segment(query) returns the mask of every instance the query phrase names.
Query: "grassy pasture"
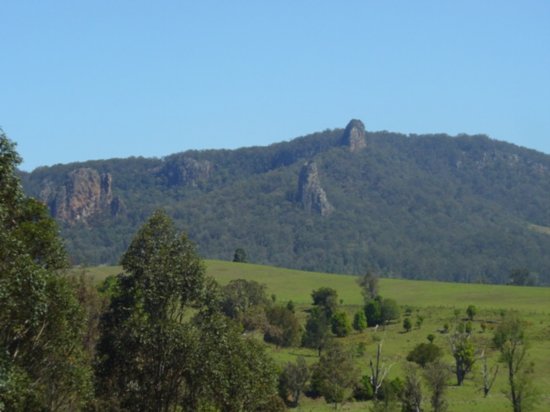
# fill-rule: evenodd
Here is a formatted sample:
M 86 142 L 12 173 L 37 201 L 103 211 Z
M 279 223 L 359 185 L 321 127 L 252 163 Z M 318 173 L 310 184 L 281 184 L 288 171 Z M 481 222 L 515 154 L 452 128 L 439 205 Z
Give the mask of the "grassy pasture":
M 539 395 L 539 402 L 534 411 L 550 411 L 550 355 L 550 288 L 518 287 L 494 285 L 466 284 L 390 279 L 380 279 L 380 291 L 383 296 L 395 299 L 403 308 L 409 307 L 413 324 L 418 316 L 425 318 L 422 326 L 406 333 L 402 330 L 402 320 L 376 332 L 369 330 L 363 333 L 353 333 L 340 341 L 353 350 L 362 342 L 366 345 L 366 353 L 357 358 L 357 364 L 365 375 L 368 371 L 368 364 L 375 352 L 377 342 L 383 341 L 383 356 L 386 363 L 392 365 L 390 377 L 402 376 L 402 370 L 407 353 L 417 344 L 426 340 L 426 336 L 431 333 L 436 335 L 435 343 L 442 347 L 445 353 L 445 361 L 450 365 L 454 362 L 449 350 L 448 335 L 441 332 L 445 323 L 452 325 L 465 317 L 466 306 L 473 304 L 479 309 L 473 324 L 473 337 L 476 347 L 489 353 L 489 366 L 497 364 L 498 354 L 491 349 L 492 329 L 500 318 L 502 310 L 516 309 L 528 323 L 528 335 L 530 342 L 529 357 L 535 364 L 534 378 Z M 206 262 L 207 273 L 223 284 L 238 278 L 257 281 L 266 285 L 268 294 L 275 294 L 278 302 L 294 301 L 298 310 L 298 316 L 304 320 L 307 314 L 303 311 L 311 304 L 311 291 L 322 286 L 333 287 L 343 301 L 343 308 L 350 316 L 362 306 L 362 298 L 353 276 L 316 273 L 254 265 L 210 260 Z M 478 365 L 462 387 L 457 387 L 453 378 L 449 380 L 448 399 L 450 412 L 483 411 L 491 412 L 511 410 L 510 405 L 503 392 L 507 388 L 506 374 L 502 364 L 494 387 L 488 398 L 483 398 L 480 388 L 480 365 Z M 316 351 L 302 348 L 279 349 L 269 345 L 269 351 L 280 365 L 293 360 L 299 355 L 305 356 L 311 364 L 317 361 Z M 107 276 L 121 272 L 121 267 L 96 267 L 87 269 L 75 269 L 76 273 L 83 270 L 99 282 Z M 334 410 L 321 399 L 314 400 L 303 397 L 299 411 L 327 411 Z M 369 402 L 350 402 L 342 406 L 341 410 L 357 411 L 369 409 Z M 429 393 L 427 388 L 424 392 L 425 410 L 429 410 Z M 481 323 L 485 323 L 489 328 L 482 333 Z

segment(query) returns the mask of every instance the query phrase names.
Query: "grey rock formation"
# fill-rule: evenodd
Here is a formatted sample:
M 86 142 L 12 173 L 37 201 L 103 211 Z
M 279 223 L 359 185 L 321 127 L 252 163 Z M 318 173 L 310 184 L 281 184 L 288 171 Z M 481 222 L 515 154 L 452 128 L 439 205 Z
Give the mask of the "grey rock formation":
M 49 207 L 53 216 L 58 219 L 71 224 L 79 222 L 85 222 L 94 215 L 106 211 L 112 215 L 116 215 L 121 212 L 123 206 L 121 201 L 117 198 L 113 197 L 112 188 L 112 177 L 109 173 L 99 174 L 96 169 L 88 168 L 79 168 L 68 173 L 67 178 L 64 184 L 56 188 L 46 184 L 46 189 L 41 193 L 41 198 Z
M 353 119 L 347 125 L 342 138 L 342 145 L 347 146 L 351 152 L 356 152 L 366 148 L 367 147 L 366 140 L 365 126 L 361 120 Z
M 302 168 L 299 177 L 298 186 L 297 199 L 305 210 L 318 213 L 323 216 L 327 216 L 334 211 L 334 207 L 329 202 L 326 193 L 320 183 L 319 172 L 316 164 L 313 160 L 305 164 Z
M 169 186 L 189 186 L 196 187 L 201 182 L 207 181 L 210 177 L 214 169 L 213 164 L 208 161 L 201 161 L 188 157 L 184 157 L 182 158 L 170 159 L 162 168 L 160 172 L 166 179 Z

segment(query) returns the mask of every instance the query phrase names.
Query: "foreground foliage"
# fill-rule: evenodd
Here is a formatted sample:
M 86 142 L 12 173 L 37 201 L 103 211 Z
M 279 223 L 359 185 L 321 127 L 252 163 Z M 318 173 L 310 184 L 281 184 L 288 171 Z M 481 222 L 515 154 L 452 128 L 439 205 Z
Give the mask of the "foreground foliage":
M 85 316 L 67 279 L 62 273 L 68 265 L 62 243 L 57 234 L 57 227 L 42 204 L 24 196 L 14 169 L 20 161 L 13 145 L 0 130 L 0 410 L 20 411 L 33 410 L 56 410 L 79 409 L 89 400 L 92 394 L 91 370 L 88 355 L 83 344 L 85 332 Z

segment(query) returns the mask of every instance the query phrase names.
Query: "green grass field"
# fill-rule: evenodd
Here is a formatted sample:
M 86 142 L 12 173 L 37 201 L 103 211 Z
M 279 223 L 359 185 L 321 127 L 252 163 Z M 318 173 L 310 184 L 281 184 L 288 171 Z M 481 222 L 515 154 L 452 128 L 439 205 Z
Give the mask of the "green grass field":
M 377 342 L 383 341 L 383 356 L 386 363 L 392 365 L 390 377 L 401 376 L 406 355 L 417 343 L 426 341 L 426 336 L 431 333 L 436 335 L 435 343 L 442 347 L 446 353 L 445 359 L 450 365 L 454 362 L 449 350 L 448 335 L 440 332 L 445 323 L 452 324 L 465 316 L 465 308 L 472 303 L 478 308 L 478 314 L 473 324 L 476 347 L 490 354 L 489 364 L 497 364 L 498 354 L 491 349 L 492 328 L 499 319 L 503 310 L 517 310 L 528 323 L 528 335 L 530 342 L 529 357 L 535 364 L 534 380 L 539 394 L 539 402 L 534 411 L 550 411 L 550 355 L 550 288 L 520 287 L 474 284 L 463 284 L 393 279 L 380 279 L 380 295 L 394 299 L 404 308 L 410 308 L 412 322 L 419 314 L 425 319 L 420 329 L 415 327 L 410 333 L 404 333 L 400 321 L 376 332 L 369 330 L 363 333 L 354 333 L 339 340 L 350 348 L 355 348 L 363 341 L 366 345 L 366 353 L 357 360 L 359 366 L 366 375 L 369 361 L 374 354 Z M 343 302 L 343 308 L 350 316 L 362 306 L 362 298 L 354 276 L 325 274 L 246 264 L 210 260 L 206 262 L 207 273 L 223 284 L 238 278 L 256 281 L 266 285 L 268 295 L 275 294 L 278 302 L 294 301 L 297 306 L 299 316 L 305 320 L 304 310 L 311 304 L 311 291 L 323 286 L 334 288 Z M 449 412 L 483 411 L 492 412 L 511 410 L 510 404 L 503 393 L 507 386 L 505 370 L 502 365 L 493 390 L 486 399 L 480 391 L 480 374 L 478 365 L 463 387 L 457 387 L 451 378 L 448 392 Z M 278 363 L 283 364 L 301 355 L 313 364 L 318 359 L 314 351 L 302 348 L 278 349 L 269 345 L 269 351 Z M 84 271 L 99 282 L 107 276 L 121 272 L 121 267 L 104 267 L 74 270 Z M 321 399 L 313 400 L 304 398 L 298 411 L 322 411 L 334 410 Z M 353 411 L 368 410 L 369 402 L 349 402 L 339 409 Z M 429 393 L 425 390 L 425 410 L 429 410 Z M 481 322 L 488 324 L 488 329 L 482 333 Z M 458 318 L 455 310 L 460 311 Z

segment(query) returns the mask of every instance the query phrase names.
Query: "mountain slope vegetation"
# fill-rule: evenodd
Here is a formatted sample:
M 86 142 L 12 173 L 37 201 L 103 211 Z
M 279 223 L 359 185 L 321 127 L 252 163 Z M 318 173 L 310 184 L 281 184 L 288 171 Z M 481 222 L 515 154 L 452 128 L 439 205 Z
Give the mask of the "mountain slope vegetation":
M 138 226 L 157 208 L 163 208 L 198 246 L 201 255 L 213 259 L 231 259 L 236 248 L 243 248 L 251 262 L 301 269 L 346 273 L 363 273 L 371 269 L 389 277 L 478 282 L 505 283 L 513 270 L 524 269 L 536 275 L 540 284 L 550 284 L 550 235 L 550 156 L 480 135 L 408 135 L 386 132 L 367 132 L 360 121 L 353 120 L 346 129 L 327 130 L 273 145 L 229 150 L 188 151 L 161 158 L 136 158 L 101 160 L 39 168 L 30 173 L 21 173 L 26 193 L 42 199 L 62 225 L 62 233 L 74 263 L 95 264 L 116 262 Z

